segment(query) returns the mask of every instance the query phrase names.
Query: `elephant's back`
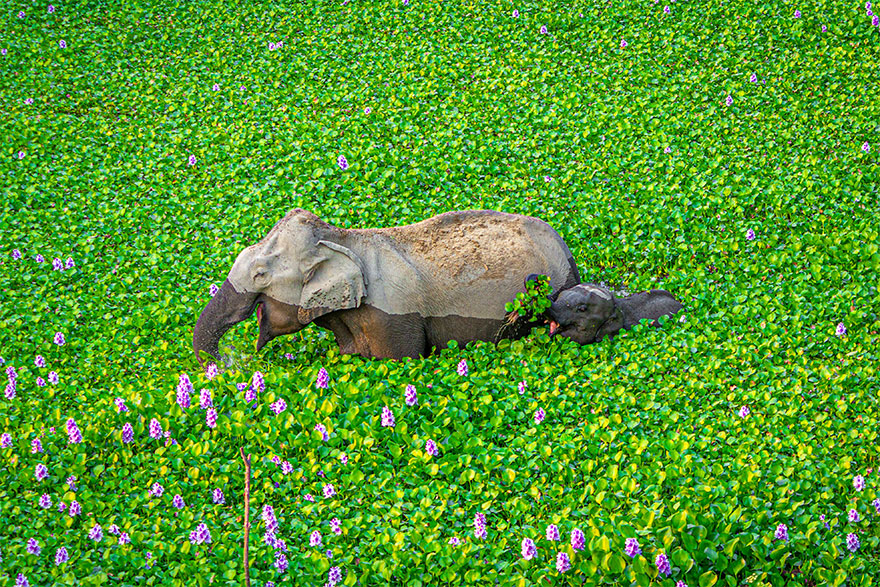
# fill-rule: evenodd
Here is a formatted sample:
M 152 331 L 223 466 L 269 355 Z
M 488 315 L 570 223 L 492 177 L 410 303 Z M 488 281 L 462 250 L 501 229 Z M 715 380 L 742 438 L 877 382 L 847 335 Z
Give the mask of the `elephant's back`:
M 521 291 L 524 277 L 531 273 L 549 275 L 554 292 L 579 283 L 579 276 L 570 252 L 560 235 L 546 223 L 536 218 L 488 210 L 471 210 L 445 213 L 411 225 L 377 230 L 388 246 L 398 252 L 418 275 L 423 294 L 417 303 L 420 314 L 433 316 L 454 315 L 499 319 L 504 316 L 504 304 Z

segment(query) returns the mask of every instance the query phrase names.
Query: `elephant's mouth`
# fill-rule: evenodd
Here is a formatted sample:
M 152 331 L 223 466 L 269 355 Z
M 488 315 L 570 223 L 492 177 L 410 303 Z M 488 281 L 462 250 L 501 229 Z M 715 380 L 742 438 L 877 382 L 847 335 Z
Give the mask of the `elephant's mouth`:
M 256 305 L 256 314 L 259 334 L 256 345 L 256 351 L 258 352 L 271 340 L 275 337 L 271 332 L 271 327 L 264 311 L 264 304 L 261 302 Z
M 550 336 L 553 336 L 558 333 L 561 327 L 559 323 L 553 320 L 549 320 L 549 332 Z

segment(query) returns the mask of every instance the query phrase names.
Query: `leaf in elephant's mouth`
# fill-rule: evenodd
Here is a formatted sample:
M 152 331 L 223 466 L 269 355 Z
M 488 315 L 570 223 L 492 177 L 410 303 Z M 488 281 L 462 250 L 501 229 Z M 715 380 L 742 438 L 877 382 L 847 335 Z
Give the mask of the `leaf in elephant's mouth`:
M 552 320 L 549 323 L 549 333 L 551 336 L 555 334 L 559 329 L 561 325 L 557 322 Z

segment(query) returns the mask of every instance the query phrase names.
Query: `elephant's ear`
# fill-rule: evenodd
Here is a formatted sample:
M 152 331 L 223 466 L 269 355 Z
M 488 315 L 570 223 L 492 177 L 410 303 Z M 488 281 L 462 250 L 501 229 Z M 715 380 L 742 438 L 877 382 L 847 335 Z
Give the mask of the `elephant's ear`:
M 333 311 L 358 307 L 366 294 L 367 280 L 364 271 L 364 265 L 358 255 L 346 247 L 330 241 L 320 240 L 317 244 L 317 256 L 312 264 L 305 268 L 302 292 L 299 304 L 298 319 L 302 324 L 306 324 L 323 315 Z

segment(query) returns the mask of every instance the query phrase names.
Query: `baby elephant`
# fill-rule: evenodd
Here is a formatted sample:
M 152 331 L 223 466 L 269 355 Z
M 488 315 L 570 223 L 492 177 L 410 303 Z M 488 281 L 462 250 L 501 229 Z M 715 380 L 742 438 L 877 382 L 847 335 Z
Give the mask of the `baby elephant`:
M 571 339 L 581 344 L 586 344 L 601 341 L 606 335 L 611 339 L 622 329 L 628 329 L 638 324 L 641 319 L 651 319 L 654 326 L 659 326 L 658 319 L 662 316 L 670 316 L 683 308 L 682 304 L 667 291 L 655 289 L 648 292 L 641 292 L 622 298 L 618 298 L 606 288 L 593 284 L 584 283 L 562 291 L 546 313 L 549 320 L 551 336 L 557 334 Z

